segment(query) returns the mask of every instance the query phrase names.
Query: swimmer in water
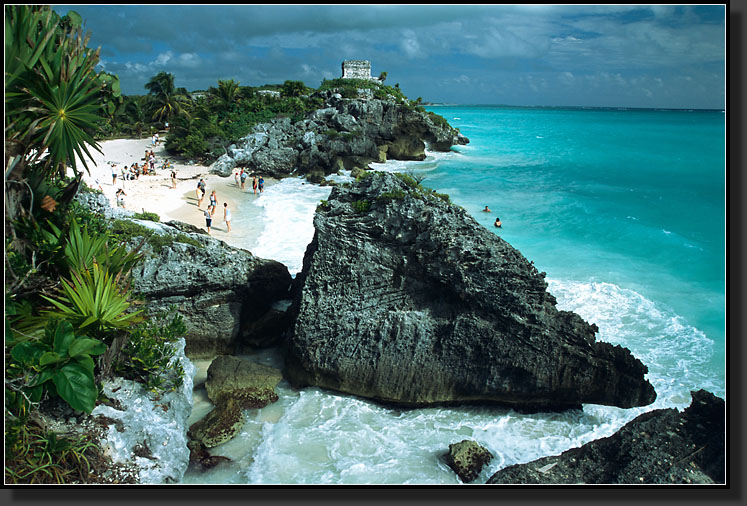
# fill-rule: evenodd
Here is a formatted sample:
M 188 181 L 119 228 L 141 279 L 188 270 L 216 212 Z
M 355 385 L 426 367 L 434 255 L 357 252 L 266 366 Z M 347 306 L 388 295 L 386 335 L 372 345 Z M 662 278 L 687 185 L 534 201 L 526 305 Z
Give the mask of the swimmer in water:
M 486 212 L 492 212 L 487 205 L 486 205 L 484 209 L 481 211 Z
M 502 226 L 502 221 L 501 223 L 500 218 L 497 217 L 494 223 L 494 226 L 498 228 L 501 228 Z

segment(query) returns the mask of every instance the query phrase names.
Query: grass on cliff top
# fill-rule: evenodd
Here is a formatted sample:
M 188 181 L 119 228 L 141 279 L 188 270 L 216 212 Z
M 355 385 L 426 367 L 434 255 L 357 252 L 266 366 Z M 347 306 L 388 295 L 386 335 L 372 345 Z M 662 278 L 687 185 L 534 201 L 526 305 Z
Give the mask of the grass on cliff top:
M 176 242 L 188 244 L 198 247 L 202 247 L 201 243 L 183 233 L 179 233 L 174 236 L 167 234 L 160 234 L 149 228 L 128 220 L 116 220 L 112 225 L 111 232 L 114 238 L 121 241 L 128 242 L 135 238 L 144 237 L 146 241 L 153 249 L 155 253 L 160 254 L 165 246 L 169 246 Z

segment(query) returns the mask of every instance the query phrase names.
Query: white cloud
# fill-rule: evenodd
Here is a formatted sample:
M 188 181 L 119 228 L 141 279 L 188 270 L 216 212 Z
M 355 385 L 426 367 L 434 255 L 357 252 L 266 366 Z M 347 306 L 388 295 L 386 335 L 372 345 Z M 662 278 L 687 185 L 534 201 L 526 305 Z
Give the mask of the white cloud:
M 400 46 L 405 53 L 406 56 L 410 58 L 415 58 L 424 56 L 420 44 L 416 35 L 414 31 L 410 30 L 405 30 L 403 33 L 403 37 L 400 43 Z

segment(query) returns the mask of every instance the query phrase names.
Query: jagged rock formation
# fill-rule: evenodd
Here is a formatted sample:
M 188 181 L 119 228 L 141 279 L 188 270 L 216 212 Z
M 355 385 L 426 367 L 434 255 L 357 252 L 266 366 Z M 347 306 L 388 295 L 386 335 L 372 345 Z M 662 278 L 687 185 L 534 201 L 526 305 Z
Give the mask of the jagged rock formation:
M 349 188 L 336 187 L 314 216 L 315 235 L 306 252 L 303 269 L 297 278 L 300 288 L 292 310 L 297 316 L 286 358 L 286 378 L 296 385 L 315 385 L 399 405 L 416 406 L 460 402 L 489 402 L 525 408 L 567 408 L 592 403 L 629 407 L 650 404 L 655 398 L 654 388 L 643 378 L 648 369 L 625 348 L 595 341 L 596 328 L 572 312 L 558 311 L 542 274 L 513 247 L 477 223 L 463 209 L 450 204 L 404 177 L 375 172 Z
M 463 482 L 468 483 L 472 482 L 478 477 L 484 466 L 488 464 L 493 458 L 492 454 L 485 448 L 473 441 L 467 440 L 449 445 L 449 450 L 445 457 L 447 464 L 460 478 Z
M 244 409 L 259 409 L 279 399 L 274 389 L 282 378 L 280 371 L 270 367 L 250 362 L 236 357 L 223 355 L 215 359 L 208 369 L 206 387 L 209 399 L 215 404 L 215 408 L 205 417 L 190 427 L 189 434 L 191 439 L 205 448 L 210 448 L 231 440 L 241 429 L 245 422 Z M 193 444 L 193 448 L 199 447 Z
M 465 144 L 470 141 L 442 120 L 392 100 L 346 99 L 330 92 L 322 92 L 318 94 L 325 100 L 325 107 L 311 113 L 304 120 L 294 123 L 285 118 L 257 125 L 253 132 L 236 145 L 230 147 L 227 154 L 218 159 L 211 167 L 211 171 L 224 177 L 230 175 L 235 166 L 247 167 L 249 171 L 266 174 L 279 178 L 293 174 L 306 174 L 318 177 L 337 172 L 342 169 L 365 168 L 369 162 L 382 162 L 388 159 L 421 160 L 425 158 L 426 142 L 432 150 L 447 151 L 455 144 Z
M 187 354 L 194 359 L 238 352 L 260 340 L 264 344 L 272 343 L 283 331 L 275 324 L 274 329 L 259 324 L 271 313 L 275 302 L 289 298 L 292 280 L 286 266 L 276 261 L 258 258 L 245 250 L 229 246 L 224 242 L 203 234 L 180 232 L 173 227 L 160 223 L 136 221 L 160 234 L 172 237 L 172 242 L 163 245 L 158 253 L 146 242 L 143 249 L 147 254 L 144 261 L 133 269 L 133 289 L 147 299 L 146 309 L 152 313 L 167 311 L 173 304 L 182 316 L 187 327 Z M 179 237 L 190 237 L 192 244 L 181 242 Z
M 497 472 L 488 480 L 488 484 L 573 484 L 577 483 L 596 484 L 702 484 L 725 483 L 725 401 L 706 391 L 692 392 L 692 404 L 681 413 L 675 409 L 661 409 L 642 414 L 627 424 L 612 436 L 588 443 L 581 447 L 569 450 L 558 456 L 547 457 L 525 464 L 511 466 Z

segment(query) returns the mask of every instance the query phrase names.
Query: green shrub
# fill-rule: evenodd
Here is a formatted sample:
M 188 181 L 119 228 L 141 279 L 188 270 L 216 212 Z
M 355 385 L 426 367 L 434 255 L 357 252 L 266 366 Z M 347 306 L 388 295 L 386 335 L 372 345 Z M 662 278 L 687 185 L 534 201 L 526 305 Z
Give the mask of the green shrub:
M 377 197 L 377 201 L 380 201 L 385 203 L 390 202 L 393 200 L 403 200 L 407 194 L 406 192 L 399 190 L 394 190 L 396 191 L 388 192 L 384 193 Z
M 142 383 L 149 391 L 170 391 L 180 387 L 183 383 L 184 372 L 181 364 L 174 361 L 174 342 L 185 335 L 186 329 L 182 316 L 176 312 L 175 308 L 171 308 L 170 314 L 160 314 L 152 317 L 147 321 L 131 329 L 127 346 L 122 349 L 113 366 L 113 370 L 127 379 L 131 379 Z M 171 370 L 175 374 L 167 374 Z
M 323 199 L 319 203 L 316 208 L 316 212 L 329 210 L 328 209 L 330 208 L 328 201 Z
M 132 218 L 151 221 L 157 222 L 160 222 L 160 218 L 158 214 L 157 213 L 149 212 L 144 212 L 140 213 L 135 213 Z
M 42 317 L 64 319 L 72 323 L 77 329 L 85 334 L 94 335 L 111 331 L 124 329 L 133 324 L 142 321 L 141 311 L 127 312 L 131 304 L 129 300 L 129 288 L 121 288 L 119 284 L 120 274 L 115 276 L 94 262 L 91 270 L 85 270 L 81 272 L 72 271 L 72 280 L 62 279 L 59 293 L 55 299 L 42 295 L 43 298 L 57 309 L 41 311 Z
M 69 404 L 73 409 L 89 413 L 94 409 L 98 394 L 98 390 L 95 383 L 93 356 L 106 352 L 106 344 L 96 339 L 75 336 L 71 322 L 51 319 L 47 324 L 44 335 L 40 340 L 31 339 L 19 342 L 13 346 L 10 352 L 11 362 L 5 372 L 12 377 L 23 378 L 23 386 L 16 392 L 24 395 L 33 402 L 40 401 L 45 390 L 59 396 Z
M 371 206 L 370 202 L 366 200 L 361 200 L 357 201 L 353 201 L 351 204 L 354 210 L 358 213 L 364 213 L 369 211 Z

